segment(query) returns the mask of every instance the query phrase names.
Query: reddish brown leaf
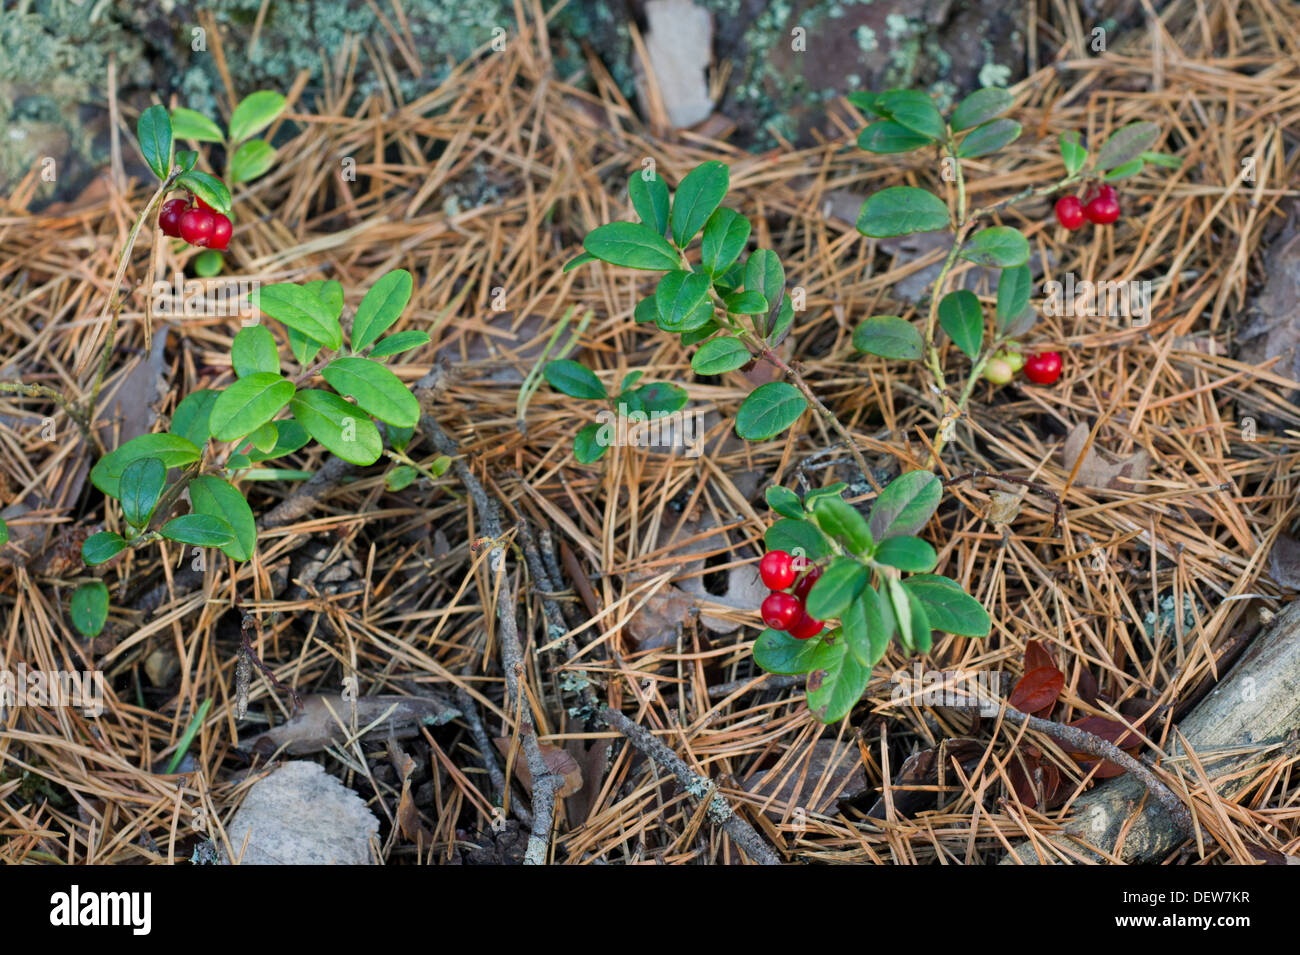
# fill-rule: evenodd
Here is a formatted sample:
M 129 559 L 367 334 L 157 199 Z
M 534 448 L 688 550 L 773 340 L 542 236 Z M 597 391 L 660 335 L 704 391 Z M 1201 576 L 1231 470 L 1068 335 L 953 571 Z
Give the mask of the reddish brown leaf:
M 1056 701 L 1063 690 L 1065 681 L 1064 674 L 1053 666 L 1029 670 L 1016 685 L 1011 694 L 1009 702 L 1015 708 L 1023 712 L 1032 714 L 1051 707 Z
M 1036 669 L 1045 668 L 1056 668 L 1055 662 L 1051 654 L 1039 640 L 1029 640 L 1026 645 L 1024 656 L 1024 669 L 1026 673 Z
M 1077 691 L 1080 698 L 1089 706 L 1096 707 L 1099 689 L 1096 679 L 1086 667 L 1081 667 L 1077 684 Z

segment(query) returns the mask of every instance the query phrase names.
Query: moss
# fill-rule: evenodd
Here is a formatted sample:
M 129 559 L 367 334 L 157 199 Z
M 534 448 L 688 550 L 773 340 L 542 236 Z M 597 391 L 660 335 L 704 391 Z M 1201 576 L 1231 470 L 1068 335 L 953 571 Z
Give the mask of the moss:
M 878 47 L 878 43 L 875 32 L 868 25 L 860 25 L 855 32 L 855 35 L 859 48 L 866 52 L 870 52 L 875 51 Z

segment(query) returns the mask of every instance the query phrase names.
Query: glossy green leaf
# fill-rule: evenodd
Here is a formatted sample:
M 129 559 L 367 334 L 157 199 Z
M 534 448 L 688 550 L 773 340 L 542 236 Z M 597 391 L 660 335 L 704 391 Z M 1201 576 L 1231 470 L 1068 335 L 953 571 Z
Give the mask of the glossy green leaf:
M 763 295 L 756 291 L 746 290 L 733 293 L 727 296 L 724 302 L 725 309 L 730 314 L 743 315 L 766 314 L 769 309 L 768 304 Z
M 914 187 L 896 186 L 872 194 L 864 203 L 857 224 L 858 232 L 871 237 L 889 237 L 913 233 L 948 229 L 950 222 L 947 205 L 939 198 L 926 190 Z
M 274 422 L 267 422 L 256 429 L 247 436 L 247 440 L 258 453 L 268 453 L 276 446 L 278 439 L 278 431 Z
M 1098 152 L 1095 166 L 1099 170 L 1108 170 L 1122 165 L 1140 157 L 1145 152 L 1150 150 L 1160 136 L 1160 127 L 1154 122 L 1145 121 L 1129 124 L 1119 129 L 1109 137 Z
M 237 143 L 256 134 L 271 124 L 284 108 L 286 104 L 285 97 L 277 92 L 264 90 L 255 92 L 244 98 L 236 107 L 232 114 L 229 126 L 230 142 Z
M 997 289 L 996 321 L 999 334 L 1005 333 L 1013 319 L 1020 317 L 1029 306 L 1032 287 L 1032 274 L 1027 264 L 1005 269 L 1000 272 Z
M 93 566 L 106 562 L 118 554 L 128 546 L 127 541 L 118 534 L 110 532 L 100 532 L 91 536 L 84 541 L 82 547 L 82 554 L 85 564 Z
M 119 494 L 119 482 L 126 467 L 135 460 L 146 457 L 158 457 L 167 468 L 178 467 L 199 460 L 201 453 L 196 444 L 176 434 L 160 433 L 139 436 L 125 443 L 100 459 L 91 470 L 90 477 L 93 485 L 110 497 L 117 498 Z
M 199 389 L 186 396 L 177 406 L 173 413 L 169 429 L 172 434 L 185 439 L 197 448 L 202 447 L 209 439 L 211 435 L 209 423 L 210 410 L 220 392 L 213 389 Z
M 264 426 L 275 430 L 276 438 L 274 446 L 268 451 L 253 451 L 249 453 L 250 463 L 268 460 L 284 456 L 302 448 L 310 441 L 310 436 L 298 421 L 290 418 L 271 422 Z M 402 442 L 403 429 L 389 428 L 389 436 L 393 446 L 399 450 L 404 450 L 406 445 Z M 410 429 L 406 429 L 408 442 Z
M 736 262 L 747 244 L 752 230 L 751 224 L 747 218 L 731 209 L 720 206 L 709 218 L 704 226 L 701 264 L 705 271 L 714 276 L 724 272 Z
M 879 154 L 895 154 L 910 151 L 933 143 L 933 139 L 890 120 L 880 120 L 869 125 L 859 134 L 857 144 L 863 150 Z
M 237 561 L 250 560 L 255 552 L 257 531 L 255 518 L 243 494 L 229 483 L 214 476 L 202 475 L 192 480 L 189 489 L 194 514 L 210 516 L 222 520 L 229 528 L 233 538 L 230 542 L 216 545 L 228 556 Z
M 855 559 L 847 557 L 838 557 L 833 559 L 822 575 L 814 584 L 806 598 L 807 613 L 815 619 L 826 620 L 838 617 L 858 596 L 869 583 L 870 571 Z
M 1014 97 L 1007 90 L 996 87 L 986 87 L 975 91 L 963 99 L 952 113 L 950 124 L 954 132 L 965 130 L 986 122 L 1003 113 L 1013 105 Z
M 297 331 L 312 341 L 336 350 L 342 346 L 342 332 L 338 318 L 331 314 L 331 308 L 313 291 L 302 286 L 284 283 L 264 286 L 253 293 L 253 305 L 268 316 Z
M 337 280 L 314 280 L 302 284 L 302 287 L 313 293 L 325 307 L 327 319 L 340 320 L 344 303 L 344 292 L 341 283 Z
M 395 374 L 376 361 L 359 357 L 345 357 L 332 361 L 322 372 L 323 377 L 338 392 L 354 399 L 359 407 L 374 417 L 400 427 L 416 427 L 420 418 L 420 405 L 413 393 Z
M 192 169 L 177 178 L 176 185 L 190 190 L 196 196 L 201 199 L 216 212 L 229 216 L 232 204 L 229 190 L 224 182 L 212 175 L 197 169 Z
M 718 161 L 709 161 L 699 165 L 686 176 L 679 185 L 673 200 L 670 218 L 672 234 L 675 244 L 684 249 L 702 228 L 726 195 L 729 184 L 729 170 L 725 163 Z
M 870 677 L 870 669 L 861 665 L 848 650 L 846 640 L 839 637 L 824 639 L 812 661 L 814 667 L 807 679 L 807 700 L 809 708 L 823 723 L 834 723 L 844 718 L 861 699 Z
M 954 634 L 972 637 L 984 637 L 990 633 L 991 621 L 988 613 L 976 599 L 965 592 L 958 583 L 945 577 L 927 574 L 918 574 L 903 581 L 903 586 L 924 606 L 929 622 L 935 629 Z
M 685 389 L 673 384 L 664 382 L 657 382 L 641 386 L 621 396 L 626 403 L 628 411 L 642 411 L 648 414 L 671 414 L 684 407 L 689 397 Z
M 680 333 L 680 339 L 683 345 L 688 347 L 699 343 L 707 339 L 719 330 L 719 325 L 711 319 L 698 328 L 686 332 Z
M 174 167 L 179 166 L 183 172 L 187 172 L 191 170 L 196 166 L 199 155 L 197 151 L 189 150 L 176 150 L 174 154 Z
M 566 273 L 581 266 L 590 262 L 599 261 L 595 256 L 587 252 L 583 252 L 567 261 L 564 265 L 562 271 Z
M 820 528 L 829 535 L 843 544 L 854 554 L 866 554 L 875 544 L 866 520 L 854 507 L 837 494 L 823 494 L 810 497 L 805 503 Z
M 212 405 L 209 420 L 213 436 L 220 441 L 231 441 L 249 434 L 275 416 L 293 398 L 295 389 L 293 383 L 274 373 L 256 372 L 238 380 L 223 391 Z
M 382 455 L 382 440 L 375 426 L 360 409 L 335 394 L 318 390 L 304 390 L 295 395 L 290 403 L 290 411 L 312 437 L 334 454 L 350 463 L 362 466 L 373 464 Z
M 923 353 L 923 342 L 920 332 L 910 323 L 897 316 L 874 316 L 865 320 L 853 333 L 852 344 L 857 351 L 890 359 L 903 360 L 919 360 Z
M 799 640 L 785 632 L 769 629 L 764 630 L 756 640 L 753 650 L 753 657 L 756 664 L 769 673 L 782 674 L 803 674 L 812 669 L 812 662 L 816 657 L 821 641 L 815 638 Z
M 747 260 L 744 279 L 745 290 L 755 291 L 761 294 L 767 303 L 775 303 L 784 290 L 785 282 L 785 274 L 779 256 L 771 250 L 759 249 L 752 253 Z
M 779 485 L 770 485 L 765 492 L 765 499 L 772 510 L 786 518 L 801 520 L 805 517 L 805 511 L 799 497 L 794 491 Z
M 194 110 L 182 107 L 177 107 L 171 111 L 172 132 L 175 138 L 199 142 L 222 142 L 224 138 L 221 129 L 214 121 L 205 115 Z
M 119 483 L 119 498 L 125 518 L 130 525 L 138 528 L 147 525 L 165 485 L 167 469 L 161 460 L 155 457 L 143 457 L 131 462 L 123 471 Z
M 410 273 L 402 268 L 385 274 L 369 289 L 356 311 L 351 334 L 351 346 L 354 351 L 359 351 L 375 341 L 396 322 L 407 305 L 413 292 L 413 279 Z
M 881 542 L 891 537 L 913 535 L 924 527 L 937 508 L 942 496 L 942 483 L 931 471 L 915 470 L 901 475 L 884 488 L 874 503 L 869 521 L 870 530 L 875 540 Z
M 169 520 L 161 529 L 162 536 L 170 540 L 189 545 L 201 547 L 224 547 L 233 543 L 235 539 L 233 530 L 224 519 L 212 515 L 192 513 Z
M 828 541 L 811 521 L 785 518 L 777 521 L 765 531 L 764 542 L 766 550 L 783 550 L 795 556 L 800 556 L 815 560 L 827 556 L 831 551 Z
M 85 637 L 94 637 L 99 635 L 106 623 L 109 607 L 109 593 L 104 581 L 96 580 L 79 585 L 71 597 L 69 611 L 71 620 L 75 628 Z
M 966 136 L 957 148 L 956 153 L 959 158 L 973 158 L 994 152 L 1013 142 L 1020 136 L 1022 129 L 1021 124 L 1009 119 L 1003 118 L 994 120 L 977 127 Z
M 1023 265 L 1028 261 L 1030 249 L 1026 237 L 1016 228 L 1004 226 L 998 226 L 980 230 L 963 246 L 959 254 L 961 258 L 989 267 L 1008 268 Z
M 977 359 L 982 343 L 984 330 L 982 309 L 978 297 L 972 292 L 962 289 L 950 292 L 941 300 L 938 309 L 940 324 L 943 329 L 966 355 L 973 360 Z
M 1105 174 L 1103 178 L 1105 182 L 1111 182 L 1134 176 L 1141 173 L 1145 165 L 1144 160 L 1140 157 L 1115 167 Z
M 742 438 L 753 441 L 767 440 L 784 431 L 795 423 L 807 407 L 807 401 L 797 388 L 787 382 L 771 382 L 757 388 L 747 396 L 738 410 L 735 425 L 736 433 Z
M 878 563 L 912 573 L 927 573 L 933 570 L 937 562 L 937 554 L 931 545 L 918 537 L 908 536 L 891 537 L 881 543 L 873 556 Z
M 658 317 L 656 296 L 652 295 L 638 302 L 635 308 L 633 317 L 637 323 L 656 322 Z
M 633 207 L 641 221 L 661 236 L 665 235 L 669 226 L 670 194 L 666 182 L 656 173 L 649 170 L 642 170 L 632 175 L 629 181 L 629 194 Z M 645 178 L 647 172 L 651 178 Z
M 1072 130 L 1061 133 L 1059 139 L 1059 147 L 1067 173 L 1072 175 L 1080 170 L 1085 163 L 1088 155 L 1087 150 L 1081 145 L 1079 133 Z
M 391 492 L 401 491 L 410 485 L 419 475 L 415 468 L 405 465 L 399 465 L 386 473 L 384 477 L 385 488 Z
M 1157 152 L 1146 151 L 1141 154 L 1141 158 L 1146 162 L 1162 166 L 1166 168 L 1177 169 L 1181 168 L 1184 160 L 1180 157 Z
M 574 456 L 579 463 L 590 464 L 600 459 L 609 449 L 609 442 L 602 439 L 601 430 L 603 426 L 599 423 L 591 423 L 581 428 L 575 436 L 574 445 Z
M 924 607 L 905 589 L 897 578 L 889 578 L 887 584 L 890 609 L 893 613 L 899 638 L 906 649 L 910 651 L 928 652 L 931 647 L 931 629 Z
M 743 366 L 753 358 L 747 346 L 737 338 L 726 336 L 710 340 L 701 346 L 691 360 L 691 366 L 696 373 L 703 375 L 716 375 L 732 371 Z
M 370 358 L 378 358 L 391 356 L 429 343 L 430 338 L 427 333 L 420 331 L 408 330 L 391 335 L 378 341 L 368 354 Z
M 615 222 L 597 227 L 586 236 L 583 244 L 586 251 L 600 260 L 614 265 L 645 270 L 671 270 L 680 268 L 681 262 L 677 253 L 665 238 L 643 223 Z
M 874 587 L 866 586 L 858 596 L 841 615 L 842 634 L 848 643 L 848 650 L 860 664 L 871 668 L 884 656 L 893 632 L 893 614 Z
M 149 167 L 159 179 L 166 179 L 170 172 L 173 142 L 173 132 L 171 122 L 166 109 L 160 105 L 154 105 L 142 112 L 137 123 L 137 133 L 143 156 Z
M 595 373 L 575 361 L 564 359 L 549 362 L 543 369 L 543 374 L 547 381 L 557 390 L 569 396 L 584 399 L 603 399 L 607 397 L 606 389 Z
M 876 112 L 885 114 L 887 118 L 913 132 L 932 140 L 941 140 L 946 137 L 947 127 L 941 115 L 928 95 L 921 90 L 888 90 L 876 99 L 874 106 Z
M 322 346 L 295 329 L 289 328 L 287 333 L 290 349 L 299 365 L 304 369 L 311 365 Z
M 274 164 L 278 152 L 268 143 L 259 139 L 245 141 L 236 150 L 231 160 L 230 175 L 233 182 L 246 182 L 265 174 Z
M 702 309 L 708 303 L 709 277 L 701 273 L 676 270 L 667 273 L 658 284 L 655 296 L 659 327 L 666 331 L 677 332 L 687 331 L 699 327 L 711 318 L 713 309 Z
M 266 327 L 259 324 L 244 327 L 236 335 L 233 341 L 231 354 L 233 367 L 238 378 L 259 372 L 277 374 L 281 371 L 278 349 L 271 333 Z

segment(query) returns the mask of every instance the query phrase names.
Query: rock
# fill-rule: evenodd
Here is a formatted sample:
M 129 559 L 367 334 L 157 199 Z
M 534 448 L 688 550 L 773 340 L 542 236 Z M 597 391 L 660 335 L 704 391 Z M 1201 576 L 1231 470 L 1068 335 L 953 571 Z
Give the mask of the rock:
M 712 59 L 712 19 L 709 13 L 688 0 L 649 0 L 645 8 L 648 30 L 645 43 L 658 94 L 672 128 L 690 127 L 709 117 L 714 105 L 709 93 L 706 71 Z M 648 77 L 638 77 L 638 89 L 644 114 L 651 115 Z
M 372 865 L 370 837 L 378 832 L 378 822 L 361 799 L 313 761 L 290 761 L 253 785 L 227 830 L 230 846 L 243 865 Z M 230 863 L 223 850 L 223 862 Z

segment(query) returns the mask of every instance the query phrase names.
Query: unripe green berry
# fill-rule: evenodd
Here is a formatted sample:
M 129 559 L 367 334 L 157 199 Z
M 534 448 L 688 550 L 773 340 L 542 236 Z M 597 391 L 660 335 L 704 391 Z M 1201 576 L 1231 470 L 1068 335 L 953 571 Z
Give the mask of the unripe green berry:
M 1013 379 L 1015 372 L 1011 366 L 1005 359 L 994 357 L 986 363 L 983 374 L 984 378 L 997 385 L 1005 385 Z

